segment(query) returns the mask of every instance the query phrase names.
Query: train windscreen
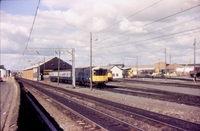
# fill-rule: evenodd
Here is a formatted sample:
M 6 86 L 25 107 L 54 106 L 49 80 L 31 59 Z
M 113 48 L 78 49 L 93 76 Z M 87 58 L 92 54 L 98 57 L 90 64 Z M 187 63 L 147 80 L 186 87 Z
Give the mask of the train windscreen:
M 107 75 L 107 70 L 103 69 L 98 69 L 100 70 L 94 70 L 94 75 L 97 76 L 102 76 Z

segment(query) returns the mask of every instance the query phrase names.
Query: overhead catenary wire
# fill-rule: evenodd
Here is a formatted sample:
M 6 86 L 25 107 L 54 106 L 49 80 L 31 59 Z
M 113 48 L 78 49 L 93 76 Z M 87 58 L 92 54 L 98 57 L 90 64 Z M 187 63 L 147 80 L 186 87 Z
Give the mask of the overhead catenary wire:
M 24 55 L 28 46 L 31 36 L 34 25 L 36 19 L 37 13 L 39 8 L 40 0 L 38 2 L 38 3 L 35 14 L 33 22 L 31 28 L 29 36 L 24 50 L 23 52 L 23 56 Z
M 185 32 L 184 34 L 182 33 L 183 34 L 178 34 L 174 36 L 171 36 L 167 38 L 158 39 L 154 39 L 153 43 L 154 42 L 162 41 L 165 40 L 169 40 L 179 37 L 187 35 L 192 35 L 196 33 L 199 33 L 200 31 L 200 30 L 198 30 L 194 32 L 189 31 L 191 32 Z M 140 43 L 142 42 L 144 41 L 141 41 L 141 42 L 137 42 L 137 44 L 134 44 L 134 48 L 135 47 L 143 45 L 152 44 L 152 41 L 148 41 L 150 42 L 145 41 L 145 43 Z M 114 46 L 111 48 L 120 47 L 118 46 Z M 97 52 L 100 54 L 101 54 L 101 52 Z M 107 48 L 109 49 L 112 47 Z
M 34 17 L 31 27 L 31 29 L 28 37 L 27 42 L 25 46 L 24 50 L 21 56 L 19 61 L 18 62 L 19 64 L 22 58 L 23 58 L 29 43 L 32 33 L 34 25 L 36 18 L 39 7 L 40 3 L 40 0 L 38 2 L 38 3 Z M 15 65 L 16 67 L 16 64 L 14 64 L 12 68 L 12 70 Z
M 190 32 L 183 32 L 186 34 L 179 33 L 181 34 L 176 34 L 174 37 L 176 36 L 177 37 L 188 35 L 195 34 L 195 33 L 199 33 L 200 31 L 200 30 L 198 31 L 192 32 L 188 31 Z M 168 40 L 174 38 L 172 37 L 170 37 L 168 38 L 163 39 L 162 37 L 162 39 L 158 39 L 157 41 Z M 133 46 L 139 46 L 147 44 L 152 43 L 151 40 L 149 43 L 137 44 Z M 155 41 L 154 40 L 154 42 L 155 42 Z
M 173 36 L 174 35 L 169 35 L 167 38 L 167 35 L 165 39 L 165 37 L 154 39 L 153 38 L 153 42 L 149 40 L 145 41 L 139 41 L 136 43 L 133 44 L 135 45 L 131 44 L 134 46 L 135 47 L 148 44 L 153 44 L 151 43 L 165 40 L 169 40 L 170 41 L 172 39 L 176 39 L 174 38 L 181 37 L 187 35 L 192 35 L 196 33 L 199 33 L 200 31 L 200 30 L 195 30 L 191 31 L 185 32 L 178 34 L 177 34 Z M 103 47 L 103 50 L 106 48 L 107 49 L 111 49 L 107 51 L 109 52 L 110 55 L 110 53 L 113 54 L 109 51 L 113 51 L 113 48 L 115 48 L 119 47 L 121 50 L 121 46 L 110 46 L 108 47 Z M 97 51 L 99 52 L 94 52 L 93 58 L 95 59 L 97 58 L 96 55 L 98 54 L 102 54 L 102 52 L 101 52 Z M 96 50 L 101 50 L 102 48 L 96 48 Z M 129 45 L 130 45 L 130 44 L 126 44 Z
M 199 19 L 200 17 L 200 16 L 198 16 L 194 18 L 189 20 L 178 23 L 170 26 L 168 26 L 164 28 L 156 30 L 157 31 L 150 32 L 141 36 L 135 36 L 134 38 L 146 36 L 152 34 L 156 33 L 157 32 L 171 28 L 185 23 L 190 22 L 196 19 Z M 128 40 L 123 41 L 123 43 L 130 40 L 131 39 L 126 39 Z M 121 41 L 120 43 L 122 43 Z
M 164 17 L 156 20 L 152 22 L 150 22 L 141 26 L 135 28 L 121 33 L 117 34 L 114 35 L 106 38 L 102 40 L 98 41 L 98 43 L 109 39 L 113 38 L 117 36 L 122 35 L 126 33 L 130 32 L 136 29 L 144 27 L 155 23 L 163 20 L 171 17 L 182 13 L 190 10 L 196 8 L 200 6 L 200 4 L 197 5 L 184 10 L 178 12 Z
M 145 39 L 132 42 L 120 44 L 112 45 L 114 46 L 109 46 L 109 48 L 113 48 L 111 47 L 126 45 L 135 43 L 144 42 L 145 41 L 157 39 L 165 37 L 179 34 L 187 32 L 196 30 L 200 29 L 200 27 L 195 28 L 191 29 L 178 32 L 165 35 L 155 37 L 151 38 L 149 38 Z M 104 47 L 100 47 L 97 49 L 108 48 L 107 46 L 106 46 Z
M 200 17 L 200 16 L 198 16 L 196 17 L 185 21 L 172 25 L 168 26 L 164 28 L 156 30 L 157 31 L 150 32 L 141 36 L 135 36 L 137 37 L 141 37 L 149 35 L 157 32 L 171 28 L 182 24 L 190 22 L 196 19 L 199 19 Z M 125 42 L 131 40 L 129 39 L 122 42 L 116 43 L 114 44 L 121 44 Z M 97 48 L 97 49 L 106 48 L 104 47 L 106 46 L 102 47 Z M 110 45 L 109 48 L 111 48 Z M 85 48 L 80 48 L 83 49 Z M 86 45 L 85 47 L 87 47 Z M 135 37 L 134 36 L 134 38 L 135 38 Z
M 148 6 L 141 10 L 136 12 L 133 14 L 131 14 L 131 15 L 116 22 L 101 30 L 94 34 L 99 34 L 99 33 L 104 31 L 112 27 L 113 26 L 118 24 L 119 23 L 120 23 L 126 19 L 127 19 L 136 15 L 154 6 L 158 4 L 164 0 L 159 0 L 161 1 L 158 1 Z M 89 36 L 86 38 L 91 38 Z
M 154 3 L 149 6 L 148 6 L 141 10 L 127 17 L 122 19 L 123 20 L 118 21 L 115 23 L 111 25 L 96 33 L 97 34 L 106 30 L 119 23 L 125 20 L 126 19 L 127 19 L 136 15 L 152 7 L 156 5 L 162 1 L 164 0 L 159 0 L 161 1 L 158 1 Z

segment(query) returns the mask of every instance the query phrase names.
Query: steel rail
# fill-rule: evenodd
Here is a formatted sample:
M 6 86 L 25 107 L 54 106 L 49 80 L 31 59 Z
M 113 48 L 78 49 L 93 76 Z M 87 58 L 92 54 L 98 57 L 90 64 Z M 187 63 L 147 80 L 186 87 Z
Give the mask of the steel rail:
M 62 110 L 67 110 L 79 117 L 85 121 L 85 120 L 89 122 L 91 125 L 95 125 L 95 126 L 99 127 L 104 130 L 107 131 L 107 130 L 98 124 L 92 121 L 86 117 L 79 113 L 73 110 L 60 102 L 54 99 L 49 97 L 49 96 L 38 90 L 34 88 L 34 90 L 29 88 L 30 89 L 25 88 L 28 90 L 30 91 L 28 92 L 33 92 L 39 94 L 41 95 L 39 96 L 46 96 L 44 97 L 52 100 L 50 101 L 52 101 L 63 108 Z
M 99 114 L 98 116 L 106 116 L 109 120 L 110 118 L 112 122 L 113 120 L 117 122 L 118 123 L 123 123 L 118 125 L 120 125 L 124 126 L 125 124 L 127 128 L 128 125 L 131 129 L 132 131 L 132 129 L 140 131 L 144 131 L 144 130 L 138 127 L 126 122 L 116 118 L 112 116 L 97 110 L 93 108 L 87 106 L 83 104 L 82 104 L 70 99 L 71 100 L 67 100 L 65 101 L 70 101 L 70 103 L 73 102 L 77 104 L 78 105 L 80 105 L 86 109 L 87 109 L 91 110 L 88 112 L 92 113 L 92 111 Z M 64 96 L 59 94 L 58 93 L 57 91 L 56 95 L 62 97 Z M 43 89 L 43 93 L 44 91 L 46 89 Z M 53 99 L 56 101 L 54 98 L 50 98 Z M 25 84 L 29 84 L 31 83 L 27 83 Z M 31 85 L 32 87 L 34 86 L 32 85 Z M 69 98 L 64 98 L 67 99 Z M 98 123 L 97 125 L 99 125 Z M 101 125 L 100 127 L 102 127 Z M 103 128 L 105 128 L 104 126 Z
M 37 111 L 43 119 L 48 126 L 52 131 L 57 131 L 57 129 L 55 127 L 49 120 L 45 115 L 34 102 L 28 95 L 27 93 L 26 96 L 33 106 Z
M 60 88 L 54 86 L 48 85 L 41 83 L 37 83 L 40 84 L 41 84 L 45 86 L 56 88 L 56 89 L 64 91 L 65 90 L 65 94 L 67 92 L 71 94 L 75 95 L 75 94 L 79 96 L 79 98 L 81 94 L 82 96 L 81 97 L 84 97 L 84 99 L 87 98 L 88 99 L 92 99 L 92 96 L 88 97 L 88 95 L 84 95 L 83 94 L 67 90 L 67 91 L 65 89 L 60 89 L 62 88 L 58 89 Z M 200 125 L 199 127 L 199 124 L 193 123 L 189 121 L 184 120 L 172 117 L 164 115 L 162 115 L 161 118 L 161 120 L 163 116 L 164 116 L 168 117 L 164 119 L 166 119 L 170 118 L 171 119 L 175 119 L 184 123 L 185 121 L 185 123 L 189 123 L 194 124 L 191 126 L 194 126 L 199 129 Z M 183 130 L 187 130 L 188 128 L 187 126 L 187 129 L 181 128 L 186 126 L 183 126 L 179 127 L 177 126 L 179 128 L 180 131 L 180 129 Z M 152 113 L 155 114 L 155 113 L 151 112 L 151 114 L 150 111 L 146 111 L 145 115 L 146 114 L 149 112 L 151 115 Z M 149 116 L 150 115 L 146 115 L 149 117 L 146 118 L 151 118 L 152 115 Z M 109 102 L 109 104 L 111 103 L 115 103 L 113 102 Z M 103 102 L 101 101 L 99 100 L 99 102 Z M 172 125 L 172 126 L 177 127 L 173 125 Z M 113 104 L 116 105 L 116 104 L 117 103 Z M 159 113 L 156 113 L 156 115 L 157 114 Z M 134 108 L 133 106 L 132 108 Z M 168 124 L 167 122 L 166 124 Z M 155 121 L 155 118 L 154 119 Z
M 110 106 L 110 107 L 120 111 L 124 113 L 129 113 L 127 114 L 133 115 L 147 119 L 157 123 L 160 123 L 167 126 L 174 128 L 178 130 L 185 131 L 186 131 L 188 130 L 177 126 L 171 125 L 167 123 L 151 118 L 144 115 L 138 114 L 127 110 L 121 109 L 121 108 L 110 105 L 106 105 L 109 106 Z M 99 105 L 104 107 L 105 105 L 106 104 L 99 102 L 86 98 L 83 99 L 91 102 L 92 100 L 95 104 L 97 103 L 101 104 Z M 58 91 L 66 94 L 75 97 L 80 97 L 79 95 L 71 94 L 73 93 L 68 93 L 64 91 L 60 90 L 57 90 L 58 93 Z M 87 108 L 91 108 L 93 110 L 103 113 L 104 115 L 108 115 L 109 114 L 104 113 L 103 112 L 87 106 Z M 186 122 L 190 123 L 192 122 L 188 121 L 184 120 Z M 184 121 L 181 119 L 175 118 L 182 121 Z M 130 124 L 126 122 L 128 125 L 132 125 Z M 72 101 L 76 102 L 77 101 L 71 100 Z M 119 119 L 117 119 L 120 121 L 123 121 Z M 80 104 L 84 106 L 86 105 Z M 110 116 L 112 117 L 113 116 L 109 115 Z M 158 114 L 157 112 L 156 114 Z

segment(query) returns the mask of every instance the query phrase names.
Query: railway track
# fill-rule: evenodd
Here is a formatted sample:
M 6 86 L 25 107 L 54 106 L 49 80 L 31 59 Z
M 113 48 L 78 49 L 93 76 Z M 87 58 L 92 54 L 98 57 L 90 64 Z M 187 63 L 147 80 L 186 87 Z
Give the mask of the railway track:
M 189 105 L 196 106 L 200 107 L 200 96 L 196 96 L 187 94 L 178 93 L 167 91 L 160 90 L 156 89 L 152 89 L 135 86 L 134 85 L 130 86 L 123 87 L 121 86 L 107 85 L 105 89 L 107 91 L 118 93 L 130 95 L 136 96 L 149 98 L 153 99 L 157 99 L 166 101 L 175 102 L 177 103 Z
M 138 121 L 139 121 L 146 124 L 161 128 L 164 130 L 200 130 L 200 125 L 198 124 L 168 116 L 160 114 L 145 110 L 128 106 L 121 104 L 113 102 L 98 98 L 90 96 L 76 92 L 71 91 L 60 88 L 39 83 L 36 83 L 39 85 L 35 86 L 34 85 L 36 84 L 31 84 L 30 81 L 27 83 L 27 81 L 26 80 L 27 85 L 28 83 L 35 88 L 39 90 L 42 90 L 42 92 L 46 92 L 46 94 L 51 93 L 49 94 L 53 93 L 50 91 L 57 91 L 53 94 L 56 95 L 53 97 L 58 98 L 58 93 L 59 91 L 62 95 L 64 94 L 71 98 L 71 99 L 67 101 L 72 101 L 72 98 L 81 100 L 85 102 L 93 103 L 88 105 L 95 105 L 95 107 L 102 111 L 99 112 L 106 112 L 104 114 L 108 114 L 112 115 L 115 111 L 115 116 L 111 116 L 113 117 L 117 117 L 118 121 L 123 121 L 127 124 L 122 124 L 126 126 L 121 128 L 121 124 L 116 123 L 115 121 L 112 125 L 113 120 L 109 121 L 109 124 L 111 124 L 111 128 L 107 127 L 106 129 L 111 130 L 117 125 L 117 129 L 114 130 L 120 129 L 133 130 L 140 130 L 139 128 L 131 129 L 135 126 L 133 125 L 131 126 L 132 123 L 138 126 Z M 99 124 L 107 123 L 108 122 L 104 121 L 108 119 L 103 116 L 102 118 L 102 114 L 100 116 L 99 114 L 99 118 L 101 117 L 101 120 L 99 120 L 99 122 L 104 122 Z M 59 96 L 60 101 L 65 98 L 60 97 Z M 42 85 L 42 89 L 37 86 L 41 85 L 40 86 Z M 92 117 L 97 116 L 96 114 L 93 114 Z M 148 130 L 147 127 L 141 129 Z M 111 112 L 113 112 L 112 113 L 108 113 Z M 90 118 L 90 119 L 94 120 L 91 118 Z M 78 107 L 81 108 L 83 107 Z M 91 112 L 93 111 L 88 111 Z
M 131 130 L 136 131 L 144 131 L 138 127 L 116 118 L 110 115 L 95 109 L 84 105 L 85 104 L 81 104 L 66 97 L 63 97 L 63 93 L 61 96 L 58 92 L 53 92 L 55 91 L 53 88 L 53 91 L 48 90 L 44 90 L 44 88 L 40 88 L 40 86 L 39 85 L 35 86 L 29 83 L 22 81 L 20 82 L 22 82 L 26 85 L 25 86 L 30 88 L 34 88 L 38 90 L 42 90 L 43 93 L 48 96 L 52 98 L 56 103 L 60 103 L 60 105 L 64 105 L 62 110 L 66 110 L 74 115 L 76 115 L 76 121 L 84 121 L 84 128 L 82 129 L 87 130 L 105 130 L 122 131 L 120 130 L 129 131 Z M 71 118 L 74 119 L 75 117 Z M 87 124 L 85 123 L 86 121 L 87 123 Z
M 61 129 L 57 124 L 48 114 L 43 108 L 32 95 L 28 90 L 24 88 L 23 84 L 20 82 L 19 81 L 21 93 L 21 102 L 19 111 L 18 124 L 18 130 L 42 130 L 51 131 L 49 130 L 56 131 L 61 130 Z

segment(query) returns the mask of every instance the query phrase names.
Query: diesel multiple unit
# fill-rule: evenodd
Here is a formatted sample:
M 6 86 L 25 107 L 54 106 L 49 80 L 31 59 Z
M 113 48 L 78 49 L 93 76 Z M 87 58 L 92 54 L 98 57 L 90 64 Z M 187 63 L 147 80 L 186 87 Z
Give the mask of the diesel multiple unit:
M 108 73 L 107 69 L 99 68 L 96 67 L 92 69 L 92 76 L 90 76 L 90 68 L 88 67 L 84 67 L 86 68 L 76 68 L 75 71 L 75 79 L 77 84 L 82 85 L 88 85 L 90 84 L 90 80 L 92 77 L 92 80 L 93 86 L 102 87 L 103 87 L 108 80 Z M 66 69 L 68 70 L 63 70 L 59 71 L 59 81 L 62 82 L 71 83 L 72 81 L 72 70 L 70 69 Z M 53 72 L 49 72 L 49 77 L 52 82 L 58 81 L 58 71 L 51 71 Z

